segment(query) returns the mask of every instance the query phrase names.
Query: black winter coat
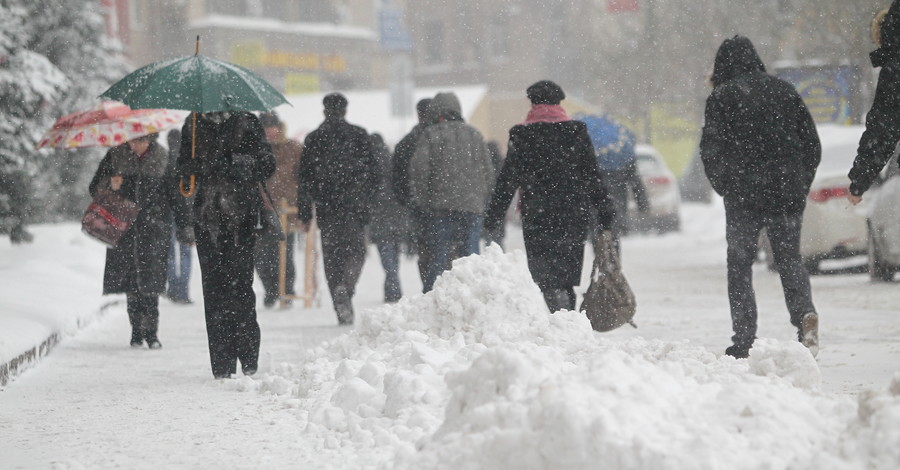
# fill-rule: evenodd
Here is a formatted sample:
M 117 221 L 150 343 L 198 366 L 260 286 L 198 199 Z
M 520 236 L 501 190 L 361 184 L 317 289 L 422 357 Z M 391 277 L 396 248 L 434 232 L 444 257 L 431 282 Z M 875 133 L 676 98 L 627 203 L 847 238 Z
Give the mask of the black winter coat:
M 848 175 L 851 181 L 850 190 L 851 194 L 859 196 L 869 189 L 878 174 L 891 157 L 900 137 L 900 1 L 894 1 L 885 17 L 880 30 L 881 36 L 881 47 L 869 54 L 873 67 L 882 67 L 879 75 L 873 104 L 866 118 L 866 129 L 860 140 L 856 158 Z
M 196 154 L 192 159 L 192 117 L 188 116 L 182 132 L 181 148 L 178 160 L 178 172 L 187 188 L 189 174 L 197 175 L 197 191 L 193 203 L 196 228 L 209 231 L 214 244 L 222 231 L 246 236 L 261 224 L 263 203 L 260 187 L 275 171 L 275 159 L 260 122 L 255 115 L 245 112 L 236 112 L 232 114 L 214 113 L 197 115 Z
M 392 156 L 388 147 L 382 143 L 373 145 L 373 151 L 380 175 L 380 181 L 374 197 L 374 202 L 371 213 L 371 220 L 369 226 L 369 237 L 375 243 L 404 241 L 409 230 L 409 218 L 408 209 L 400 204 L 396 195 L 391 187 Z
M 705 121 L 700 144 L 700 153 L 707 175 L 714 190 L 724 197 L 726 204 L 764 213 L 802 213 L 805 207 L 806 198 L 821 157 L 821 147 L 814 122 L 802 99 L 791 84 L 768 74 L 749 40 L 737 36 L 724 42 L 717 55 L 713 75 L 714 88 L 706 103 Z
M 529 267 L 534 281 L 542 288 L 566 288 L 580 284 L 583 261 L 583 251 L 591 210 L 596 209 L 598 213 L 598 223 L 603 228 L 610 228 L 614 210 L 596 163 L 595 154 L 584 123 L 576 120 L 556 123 L 537 123 L 515 126 L 511 129 L 507 155 L 496 183 L 484 224 L 486 230 L 494 230 L 502 224 L 507 209 L 516 190 L 521 189 L 521 207 L 524 238 Z
M 317 216 L 326 217 L 339 217 L 345 214 L 359 216 L 364 220 L 368 219 L 371 201 L 376 192 L 380 180 L 369 137 L 363 128 L 347 123 L 344 119 L 327 118 L 318 128 L 305 138 L 303 162 L 300 166 L 298 182 L 298 218 L 307 224 L 312 218 L 312 210 L 314 202 Z
M 189 207 L 177 188 L 177 179 L 168 165 L 168 156 L 165 149 L 153 141 L 143 158 L 138 159 L 127 143 L 110 149 L 100 164 L 89 186 L 92 197 L 100 190 L 111 190 L 110 177 L 119 175 L 123 177 L 123 183 L 118 192 L 125 198 L 136 202 L 139 210 L 136 220 L 120 240 L 116 247 L 107 249 L 103 285 L 103 294 L 124 293 L 128 294 L 157 295 L 165 292 L 166 274 L 169 245 L 171 241 L 170 222 L 174 216 L 177 229 L 176 234 L 181 243 L 194 243 L 193 232 L 190 228 Z
M 401 204 L 408 205 L 410 200 L 409 167 L 410 161 L 415 153 L 417 144 L 428 124 L 423 123 L 419 123 L 396 145 L 393 156 L 391 185 Z

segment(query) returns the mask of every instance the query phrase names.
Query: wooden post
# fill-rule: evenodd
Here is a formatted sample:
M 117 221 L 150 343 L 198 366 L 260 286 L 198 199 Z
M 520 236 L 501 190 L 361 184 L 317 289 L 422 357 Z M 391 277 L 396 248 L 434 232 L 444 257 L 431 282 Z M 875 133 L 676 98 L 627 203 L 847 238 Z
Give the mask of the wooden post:
M 309 308 L 313 306 L 318 297 L 316 234 L 317 226 L 314 217 L 306 234 L 304 256 L 304 291 L 302 295 L 288 295 L 286 291 L 287 241 L 282 239 L 279 246 L 279 262 L 278 289 L 281 308 L 287 308 L 287 300 L 302 299 L 304 308 Z M 291 229 L 288 221 L 289 215 L 293 216 L 297 215 L 297 208 L 289 206 L 286 200 L 281 198 L 278 210 L 282 226 L 286 236 L 290 236 L 296 229 Z

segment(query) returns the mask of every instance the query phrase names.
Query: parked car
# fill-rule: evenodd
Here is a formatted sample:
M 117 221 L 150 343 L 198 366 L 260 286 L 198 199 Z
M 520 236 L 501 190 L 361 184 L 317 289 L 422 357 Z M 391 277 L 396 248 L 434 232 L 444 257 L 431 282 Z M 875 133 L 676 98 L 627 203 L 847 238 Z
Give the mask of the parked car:
M 850 206 L 847 200 L 850 181 L 847 175 L 852 165 L 864 126 L 847 126 L 824 124 L 817 127 L 822 146 L 822 158 L 809 192 L 803 219 L 800 252 L 807 270 L 813 273 L 817 272 L 821 261 L 829 259 L 841 259 L 865 254 L 867 250 L 867 234 L 865 213 L 868 205 L 868 200 L 856 207 Z M 769 267 L 775 269 L 767 237 L 761 237 L 761 244 Z
M 869 190 L 864 196 L 864 202 L 868 200 L 869 204 L 869 210 L 867 220 L 867 248 L 869 272 L 872 279 L 876 281 L 889 281 L 893 279 L 895 273 L 900 270 L 900 176 L 900 169 L 897 165 L 898 155 L 896 151 L 887 166 L 882 170 L 881 175 L 875 186 L 876 190 Z
M 651 210 L 646 214 L 641 214 L 638 210 L 632 197 L 629 201 L 627 228 L 629 232 L 634 231 L 648 231 L 653 230 L 663 233 L 680 230 L 680 202 L 681 198 L 676 178 L 656 149 L 649 145 L 640 144 L 635 147 L 637 170 L 645 186 Z

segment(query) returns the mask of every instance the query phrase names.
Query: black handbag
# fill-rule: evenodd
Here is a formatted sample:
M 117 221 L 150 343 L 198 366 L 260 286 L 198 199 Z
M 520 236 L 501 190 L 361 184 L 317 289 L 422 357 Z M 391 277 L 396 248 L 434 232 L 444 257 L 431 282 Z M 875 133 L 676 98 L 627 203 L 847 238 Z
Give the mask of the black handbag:
M 632 320 L 636 310 L 636 303 L 634 295 L 621 269 L 620 262 L 611 233 L 604 230 L 594 241 L 595 250 L 597 254 L 594 261 L 591 277 L 591 282 L 585 294 L 579 311 L 584 311 L 594 330 L 601 332 L 610 331 L 628 323 L 636 327 Z

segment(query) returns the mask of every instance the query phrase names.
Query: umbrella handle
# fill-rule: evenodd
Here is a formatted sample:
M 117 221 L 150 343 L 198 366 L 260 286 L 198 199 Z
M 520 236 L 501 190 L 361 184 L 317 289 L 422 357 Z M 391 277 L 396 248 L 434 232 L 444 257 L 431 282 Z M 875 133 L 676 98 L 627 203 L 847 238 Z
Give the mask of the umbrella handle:
M 189 182 L 189 187 L 186 191 L 184 185 L 184 181 L 182 178 L 179 182 L 179 189 L 182 195 L 186 198 L 192 196 L 195 192 L 196 188 L 195 179 L 195 175 L 190 175 Z

